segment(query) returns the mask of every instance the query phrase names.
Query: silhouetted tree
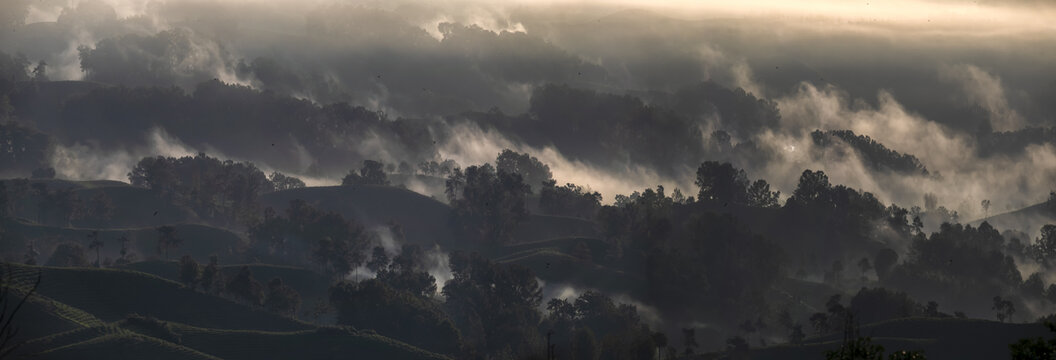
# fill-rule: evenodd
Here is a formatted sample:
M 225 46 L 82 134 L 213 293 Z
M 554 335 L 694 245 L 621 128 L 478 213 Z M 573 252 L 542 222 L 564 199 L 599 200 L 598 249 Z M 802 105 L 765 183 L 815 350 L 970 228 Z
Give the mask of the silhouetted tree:
M 792 326 L 792 330 L 789 336 L 789 342 L 793 344 L 800 344 L 806 336 L 802 329 L 802 325 L 797 324 Z
M 15 341 L 19 334 L 19 329 L 14 320 L 25 303 L 37 290 L 41 281 L 42 273 L 38 270 L 36 278 L 33 284 L 26 289 L 19 289 L 16 293 L 11 290 L 15 288 L 11 268 L 8 266 L 0 270 L 0 359 L 8 358 L 24 343 Z
M 35 81 L 48 81 L 47 70 L 47 64 L 44 60 L 40 60 L 37 64 L 32 71 L 33 79 Z
M 595 337 L 590 328 L 582 328 L 576 329 L 572 344 L 574 359 L 581 359 L 594 360 L 598 358 L 598 345 Z
M 219 294 L 221 291 L 224 284 L 221 270 L 218 264 L 218 258 L 216 255 L 212 255 L 209 260 L 209 264 L 205 266 L 201 274 L 200 282 L 199 283 L 205 292 L 210 293 Z
M 163 255 L 165 259 L 168 259 L 168 253 L 169 249 L 177 248 L 182 244 L 183 240 L 177 236 L 177 231 L 175 227 L 167 225 L 156 228 L 158 235 L 158 253 Z
M 533 189 L 540 189 L 546 183 L 552 181 L 552 174 L 548 165 L 542 163 L 537 158 L 533 157 L 526 153 L 521 154 L 505 148 L 497 157 L 495 166 L 497 171 L 520 175 L 529 192 Z
M 119 249 L 120 258 L 114 262 L 119 265 L 126 265 L 130 263 L 135 259 L 135 255 L 127 245 L 132 241 L 126 236 L 122 235 L 115 240 L 121 245 L 120 251 Z
M 820 335 L 829 332 L 829 318 L 827 314 L 820 312 L 812 314 L 809 320 L 816 333 Z
M 37 259 L 40 255 L 39 251 L 35 248 L 35 242 L 31 240 L 27 245 L 26 253 L 23 256 L 23 263 L 27 265 L 37 265 Z
M 248 266 L 242 266 L 237 275 L 230 280 L 226 285 L 225 289 L 237 298 L 253 306 L 259 306 L 263 300 L 264 290 L 262 285 L 252 277 L 252 273 Z
M 531 270 L 522 266 L 511 264 L 497 264 L 476 253 L 468 254 L 457 251 L 448 254 L 453 277 L 445 285 L 442 292 L 446 300 L 445 305 L 469 346 L 485 354 L 498 354 L 506 349 L 515 353 L 522 354 L 535 350 L 535 345 L 542 342 L 535 328 L 539 322 L 539 314 L 536 310 L 541 302 L 541 289 Z
M 315 264 L 324 273 L 335 278 L 346 275 L 366 260 L 364 252 L 374 240 L 374 234 L 352 219 L 346 219 L 340 214 L 328 211 L 324 212 L 309 205 L 306 201 L 297 199 L 290 202 L 284 217 L 276 215 L 271 208 L 265 210 L 263 220 L 249 228 L 248 232 L 252 247 L 266 256 L 281 256 L 287 261 L 291 260 L 300 262 L 304 265 Z
M 342 185 L 346 186 L 353 185 L 390 185 L 384 170 L 384 166 L 382 163 L 372 160 L 364 160 L 362 167 L 358 170 L 358 174 L 355 170 L 352 171 L 342 179 Z
M 261 170 L 251 163 L 236 162 L 229 160 L 223 161 L 200 153 L 193 157 L 149 157 L 141 159 L 128 175 L 130 183 L 134 186 L 147 188 L 156 194 L 174 203 L 191 207 L 201 218 L 219 222 L 225 225 L 250 223 L 259 213 L 259 197 L 263 194 L 274 190 L 274 185 Z
M 556 181 L 551 180 L 543 182 L 539 188 L 539 204 L 542 211 L 548 214 L 579 217 L 586 218 L 593 218 L 599 208 L 602 197 L 599 192 L 591 192 L 585 191 L 582 187 L 569 183 L 562 187 L 556 186 Z
M 668 346 L 668 339 L 666 335 L 662 332 L 657 331 L 653 333 L 652 337 L 653 341 L 657 348 L 657 359 L 661 358 L 661 350 Z
M 63 243 L 58 245 L 45 265 L 48 266 L 71 267 L 86 267 L 90 266 L 89 262 L 86 258 L 85 254 L 85 250 L 81 245 L 74 243 Z
M 97 259 L 95 263 L 96 268 L 102 266 L 101 262 L 101 258 L 100 251 L 105 245 L 103 241 L 99 238 L 97 231 L 93 231 L 90 238 L 91 240 L 89 244 L 89 249 L 94 250 L 97 254 Z
M 891 171 L 908 175 L 929 175 L 928 171 L 915 156 L 908 154 L 901 154 L 864 135 L 857 135 L 849 130 L 833 130 L 826 132 L 815 130 L 811 135 L 814 144 L 820 147 L 829 147 L 839 144 L 845 144 L 854 150 L 865 165 L 875 170 L 884 171 Z
M 294 316 L 301 304 L 301 297 L 299 293 L 293 289 L 283 284 L 282 280 L 278 278 L 274 278 L 268 282 L 266 299 L 263 306 L 269 311 L 289 316 Z
M 764 179 L 758 179 L 749 186 L 747 190 L 747 204 L 754 207 L 775 208 L 780 206 L 779 200 L 780 196 L 780 191 L 771 191 L 770 186 Z
M 1028 360 L 1051 359 L 1056 358 L 1056 337 L 1045 339 L 1038 337 L 1033 339 L 1029 338 L 1020 339 L 1015 343 L 1009 345 L 1012 360 Z M 1056 332 L 1056 325 L 1050 322 L 1046 322 L 1045 325 L 1051 332 Z
M 380 269 L 377 274 L 377 279 L 384 282 L 389 286 L 395 289 L 407 292 L 411 294 L 423 297 L 430 297 L 436 293 L 436 282 L 434 277 L 429 274 L 424 264 L 424 252 L 418 244 L 405 244 L 387 267 Z
M 390 260 L 384 248 L 380 246 L 373 247 L 372 255 L 370 259 L 366 264 L 367 268 L 377 274 L 378 273 L 389 265 Z
M 276 171 L 272 173 L 269 177 L 269 181 L 273 184 L 276 191 L 288 190 L 292 189 L 303 188 L 307 186 L 301 179 L 291 176 L 286 175 Z
M 898 261 L 898 254 L 893 250 L 886 248 L 877 252 L 874 259 L 875 268 L 878 278 L 882 282 L 884 282 Z
M 180 258 L 179 265 L 180 280 L 189 288 L 194 289 L 199 280 L 200 266 L 190 255 L 185 255 Z
M 995 311 L 995 316 L 999 321 L 1004 322 L 1007 318 L 1010 322 L 1012 317 L 1016 310 L 1014 304 L 1009 300 L 1005 299 L 1000 296 L 995 296 L 993 299 L 993 303 L 992 310 Z
M 720 163 L 713 161 L 706 161 L 697 169 L 695 184 L 701 188 L 698 194 L 698 201 L 716 201 L 724 203 L 743 203 L 747 201 L 749 182 L 745 172 L 734 167 L 729 163 Z M 761 197 L 770 196 L 759 193 Z M 760 199 L 765 202 L 768 200 Z
M 457 171 L 447 179 L 447 192 L 450 202 L 454 207 L 452 222 L 458 233 L 486 246 L 502 244 L 508 239 L 514 227 L 528 215 L 525 206 L 525 196 L 528 190 L 519 175 L 501 171 L 497 172 L 488 163 L 481 166 L 470 166 L 464 173 Z

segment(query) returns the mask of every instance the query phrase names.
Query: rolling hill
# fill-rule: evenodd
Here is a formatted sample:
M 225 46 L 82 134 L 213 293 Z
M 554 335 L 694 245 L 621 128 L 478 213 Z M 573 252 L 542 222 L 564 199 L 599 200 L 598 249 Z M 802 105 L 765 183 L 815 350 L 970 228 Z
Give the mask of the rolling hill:
M 98 231 L 98 236 L 104 243 L 101 253 L 103 258 L 118 259 L 121 246 L 117 239 L 126 236 L 130 241 L 129 247 L 136 253 L 139 259 L 161 256 L 157 251 L 158 232 L 155 227 L 121 228 L 98 229 L 59 227 L 35 224 L 20 220 L 5 222 L 8 230 L 23 240 L 0 242 L 0 252 L 22 254 L 27 246 L 25 239 L 37 239 L 34 244 L 42 256 L 37 261 L 44 263 L 58 244 L 65 242 L 78 243 L 87 248 L 89 240 L 88 236 L 93 231 Z M 178 248 L 168 251 L 171 259 L 187 254 L 191 255 L 200 262 L 207 261 L 210 255 L 216 254 L 225 262 L 237 260 L 233 253 L 243 242 L 240 236 L 227 230 L 207 225 L 191 224 L 174 224 L 179 238 L 184 241 Z M 91 252 L 88 257 L 90 261 L 95 261 L 95 253 Z
M 454 240 L 448 227 L 450 209 L 446 204 L 412 191 L 395 187 L 367 185 L 350 186 L 309 187 L 275 192 L 263 195 L 261 201 L 264 205 L 272 207 L 280 213 L 286 209 L 290 200 L 301 199 L 321 209 L 336 212 L 369 226 L 382 226 L 393 220 L 402 225 L 408 242 L 426 245 L 439 244 L 445 247 L 452 245 Z

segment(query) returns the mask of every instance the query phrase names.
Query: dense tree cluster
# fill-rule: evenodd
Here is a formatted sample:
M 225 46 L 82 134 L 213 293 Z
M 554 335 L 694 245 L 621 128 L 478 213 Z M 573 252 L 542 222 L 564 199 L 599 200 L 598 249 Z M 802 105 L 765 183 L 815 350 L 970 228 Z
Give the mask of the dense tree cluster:
M 50 154 L 51 140 L 49 136 L 37 130 L 15 122 L 0 123 L 0 170 L 0 174 L 10 176 L 25 176 L 38 169 L 47 168 Z M 4 116 L 0 115 L 0 121 Z
M 593 218 L 596 213 L 601 206 L 602 197 L 600 193 L 587 190 L 580 186 L 570 183 L 563 186 L 556 186 L 556 181 L 552 180 L 544 182 L 539 190 L 539 206 L 542 211 L 547 214 L 578 217 L 583 218 Z
M 235 222 L 242 223 L 251 220 L 259 213 L 259 196 L 267 192 L 274 191 L 275 186 L 263 172 L 250 163 L 235 162 L 230 160 L 222 161 L 200 153 L 193 157 L 148 157 L 141 160 L 128 175 L 131 185 L 147 188 L 172 202 L 192 208 L 201 218 L 225 223 Z
M 985 221 L 977 228 L 970 225 L 944 224 L 939 231 L 926 238 L 922 234 L 914 239 L 907 259 L 892 271 L 885 283 L 919 296 L 926 296 L 946 303 L 966 305 L 965 299 L 986 299 L 995 294 L 1018 293 L 1023 279 L 1012 257 L 1004 253 L 1004 238 Z
M 594 359 L 600 358 L 605 359 L 623 358 L 638 359 L 652 359 L 660 349 L 667 348 L 666 336 L 661 340 L 662 333 L 653 332 L 641 319 L 635 306 L 627 304 L 618 304 L 607 295 L 594 291 L 588 291 L 573 299 L 551 299 L 546 306 L 547 314 L 540 325 L 540 331 L 551 335 L 551 344 L 555 346 L 556 358 Z
M 389 181 L 384 170 L 384 165 L 378 161 L 370 160 L 364 160 L 362 166 L 358 171 L 354 170 L 350 171 L 342 180 L 342 185 L 346 186 L 357 185 L 389 185 Z
M 445 308 L 460 330 L 469 353 L 484 357 L 507 356 L 536 353 L 542 347 L 542 340 L 535 328 L 541 319 L 537 309 L 542 300 L 541 288 L 531 269 L 516 265 L 498 264 L 477 253 L 456 252 L 450 253 L 450 265 L 453 278 L 446 283 L 442 291 L 445 301 Z
M 510 238 L 513 228 L 527 216 L 526 201 L 530 188 L 524 184 L 520 175 L 497 170 L 489 164 L 479 166 L 470 166 L 463 171 L 457 170 L 447 179 L 445 184 L 447 197 L 453 208 L 452 222 L 458 234 L 479 244 L 489 246 L 502 244 Z
M 365 252 L 375 236 L 353 219 L 346 219 L 340 214 L 317 209 L 302 200 L 292 200 L 285 212 L 285 216 L 281 216 L 270 208 L 265 209 L 263 219 L 248 229 L 249 237 L 256 256 L 267 257 L 278 257 L 278 261 L 286 261 L 304 265 L 311 264 L 329 276 L 340 277 L 349 273 L 365 262 Z
M 750 183 L 745 172 L 729 163 L 720 163 L 713 161 L 705 161 L 697 170 L 695 183 L 700 189 L 697 197 L 698 201 L 718 202 L 725 205 L 734 204 L 741 204 L 754 207 L 774 208 L 780 206 L 780 191 L 771 191 L 770 186 L 765 180 L 759 179 Z
M 539 189 L 552 180 L 552 174 L 548 165 L 541 163 L 537 158 L 533 157 L 526 153 L 518 153 L 508 149 L 504 149 L 497 157 L 495 166 L 497 171 L 520 175 L 523 181 L 528 187 L 530 192 L 538 193 Z
M 825 132 L 816 130 L 810 134 L 815 146 L 822 148 L 834 148 L 839 145 L 846 145 L 855 152 L 866 166 L 878 171 L 890 171 L 903 174 L 914 175 L 928 175 L 929 173 L 925 166 L 914 156 L 910 154 L 901 154 L 889 148 L 865 135 L 857 135 L 851 130 L 832 130 Z

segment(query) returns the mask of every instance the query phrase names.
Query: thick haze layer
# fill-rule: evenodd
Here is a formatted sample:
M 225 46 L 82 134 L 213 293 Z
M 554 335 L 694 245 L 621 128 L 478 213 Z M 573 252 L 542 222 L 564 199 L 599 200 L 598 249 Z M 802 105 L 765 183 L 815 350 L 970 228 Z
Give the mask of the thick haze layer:
M 6 14 L 24 14 L 24 25 L 6 27 L 0 41 L 0 50 L 47 62 L 51 80 L 87 80 L 129 86 L 176 86 L 193 93 L 200 82 L 215 79 L 323 104 L 346 102 L 384 113 L 385 117 L 428 120 L 436 146 L 411 149 L 378 132 L 362 133 L 336 143 L 360 158 L 389 162 L 453 159 L 464 165 L 491 162 L 504 147 L 530 153 L 549 165 L 559 183 L 574 182 L 602 192 L 607 202 L 650 183 L 693 190 L 693 170 L 704 159 L 730 159 L 754 178 L 765 178 L 785 194 L 791 193 L 803 169 L 823 169 L 833 181 L 875 193 L 881 200 L 907 206 L 922 205 L 923 194 L 931 193 L 965 219 L 985 216 L 979 202 L 989 198 L 997 212 L 1039 203 L 1055 187 L 1056 150 L 1048 143 L 1021 146 L 1015 151 L 995 152 L 981 148 L 978 133 L 1053 126 L 1056 116 L 1056 22 L 1056 9 L 1041 2 L 1021 1 L 768 1 L 726 2 L 670 1 L 516 1 L 498 5 L 485 2 L 176 1 L 43 0 L 30 2 L 5 2 Z M 773 101 L 781 117 L 773 124 L 742 131 L 720 112 L 681 113 L 702 136 L 687 145 L 704 156 L 685 163 L 650 163 L 617 153 L 605 161 L 566 150 L 568 146 L 529 139 L 523 132 L 493 130 L 486 123 L 461 121 L 463 114 L 494 109 L 513 117 L 531 111 L 533 92 L 547 84 L 566 84 L 572 88 L 636 96 L 648 104 L 663 104 L 664 95 L 707 81 Z M 66 178 L 121 178 L 140 156 L 156 154 L 180 155 L 196 151 L 252 161 L 265 168 L 307 176 L 310 184 L 335 183 L 357 160 L 338 167 L 295 138 L 277 152 L 263 152 L 249 145 L 236 145 L 162 124 L 134 139 L 68 139 L 55 150 L 53 163 Z M 811 131 L 852 130 L 901 153 L 915 155 L 930 173 L 927 177 L 875 169 L 856 152 L 819 148 L 812 139 Z M 748 157 L 723 154 L 710 134 L 718 129 L 731 133 L 730 146 L 752 143 L 763 156 Z M 644 125 L 638 132 L 662 132 L 659 126 Z

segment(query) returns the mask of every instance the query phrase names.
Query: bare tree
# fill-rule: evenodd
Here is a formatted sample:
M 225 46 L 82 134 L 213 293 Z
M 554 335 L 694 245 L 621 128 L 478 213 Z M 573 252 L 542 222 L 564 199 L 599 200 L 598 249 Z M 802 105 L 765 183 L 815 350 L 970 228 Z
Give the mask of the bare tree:
M 23 343 L 13 341 L 17 336 L 19 331 L 18 327 L 14 325 L 13 320 L 21 308 L 32 294 L 37 290 L 41 280 L 41 273 L 38 271 L 37 277 L 31 288 L 23 295 L 11 292 L 14 285 L 10 275 L 11 274 L 10 265 L 0 271 L 0 359 L 6 359 L 11 357 L 11 354 Z

